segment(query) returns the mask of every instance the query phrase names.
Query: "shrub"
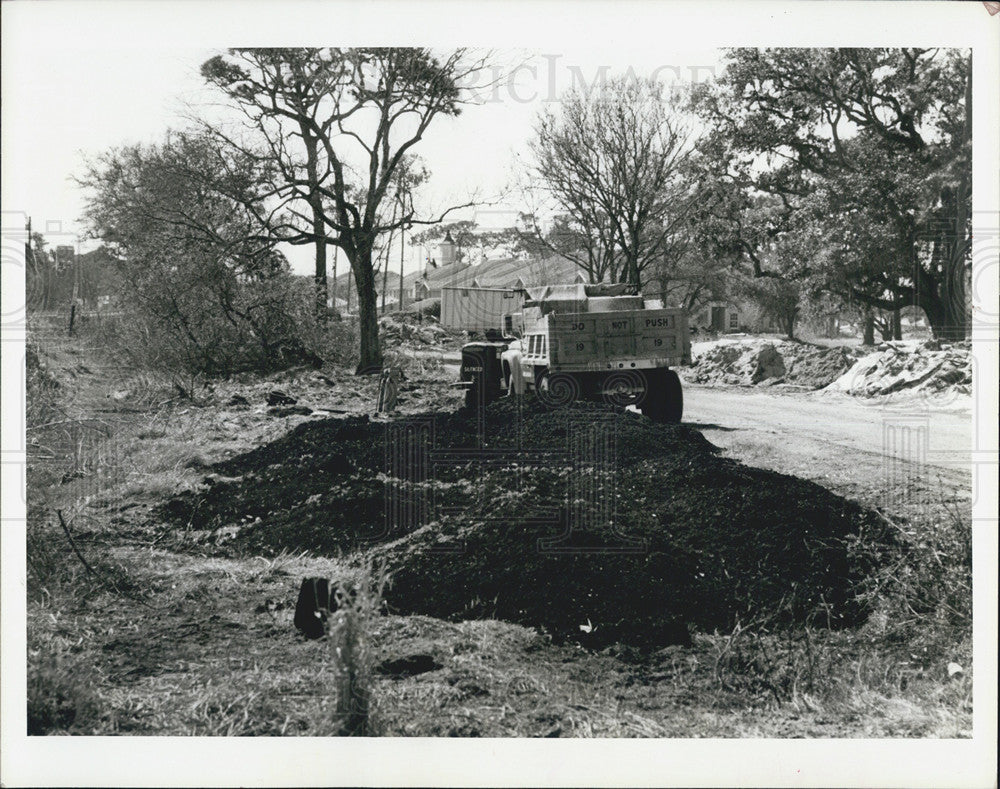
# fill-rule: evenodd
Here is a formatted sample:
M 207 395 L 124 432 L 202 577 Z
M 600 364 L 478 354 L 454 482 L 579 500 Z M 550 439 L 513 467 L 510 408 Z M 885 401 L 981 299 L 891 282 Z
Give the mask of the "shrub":
M 159 145 L 134 145 L 110 151 L 89 165 L 81 183 L 90 190 L 86 214 L 93 233 L 104 240 L 119 283 L 118 307 L 123 316 L 120 345 L 152 366 L 206 375 L 227 375 L 242 371 L 269 371 L 318 359 L 305 340 L 313 320 L 315 297 L 310 280 L 293 276 L 269 224 L 259 189 L 270 181 L 267 166 L 257 158 L 221 144 L 217 138 L 204 134 L 172 133 Z
M 352 736 L 369 736 L 373 734 L 371 715 L 371 690 L 374 656 L 369 639 L 375 617 L 379 615 L 382 604 L 383 593 L 388 577 L 384 565 L 375 571 L 369 562 L 355 582 L 341 586 L 336 593 L 337 610 L 329 614 L 330 629 L 329 636 L 334 675 L 337 689 L 336 720 L 341 734 Z

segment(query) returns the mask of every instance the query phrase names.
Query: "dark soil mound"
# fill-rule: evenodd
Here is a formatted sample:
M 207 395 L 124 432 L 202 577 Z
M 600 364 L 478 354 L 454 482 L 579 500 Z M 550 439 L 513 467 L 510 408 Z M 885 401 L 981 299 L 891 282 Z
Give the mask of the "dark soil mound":
M 205 529 L 242 525 L 233 541 L 239 549 L 336 551 L 361 548 L 387 561 L 393 580 L 386 600 L 395 611 L 459 618 L 493 617 L 544 627 L 556 635 L 584 637 L 590 643 L 618 640 L 653 646 L 683 640 L 684 626 L 731 629 L 735 621 L 769 618 L 776 623 L 807 620 L 833 627 L 857 623 L 866 613 L 854 600 L 854 586 L 873 569 L 856 557 L 853 546 L 891 539 L 872 513 L 807 481 L 741 465 L 720 457 L 700 433 L 684 426 L 659 425 L 631 412 L 591 404 L 550 410 L 532 400 L 497 402 L 480 417 L 468 410 L 376 424 L 363 419 L 313 421 L 299 426 L 283 439 L 215 467 L 215 472 L 239 479 L 216 479 L 204 491 L 175 498 L 161 509 L 167 519 Z
M 276 552 L 283 548 L 331 553 L 365 546 L 382 534 L 384 483 L 377 477 L 382 468 L 383 426 L 363 417 L 305 422 L 280 439 L 213 467 L 202 489 L 177 496 L 160 507 L 159 516 L 194 530 L 218 531 L 226 527 L 239 527 L 231 548 Z

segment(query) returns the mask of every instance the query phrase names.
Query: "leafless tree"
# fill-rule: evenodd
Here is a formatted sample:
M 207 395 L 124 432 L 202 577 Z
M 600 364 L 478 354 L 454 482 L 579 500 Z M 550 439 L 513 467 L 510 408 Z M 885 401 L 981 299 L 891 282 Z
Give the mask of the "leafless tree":
M 557 111 L 544 110 L 538 121 L 532 146 L 533 172 L 560 213 L 570 218 L 565 232 L 576 232 L 581 244 L 572 252 L 554 245 L 552 250 L 578 262 L 593 280 L 604 278 L 643 286 L 643 271 L 668 250 L 668 242 L 683 221 L 692 201 L 692 189 L 683 165 L 690 152 L 691 133 L 670 94 L 663 94 L 660 83 L 627 77 L 612 78 L 597 91 L 572 90 L 563 97 Z
M 233 49 L 202 64 L 203 77 L 223 92 L 243 113 L 252 133 L 248 138 L 221 127 L 216 130 L 233 144 L 275 163 L 278 173 L 269 195 L 281 209 L 270 224 L 285 242 L 316 245 L 316 308 L 326 307 L 326 246 L 342 248 L 351 266 L 359 298 L 360 342 L 359 373 L 379 370 L 382 359 L 378 336 L 375 254 L 380 236 L 416 224 L 436 223 L 461 206 L 454 206 L 435 217 L 418 218 L 411 200 L 394 213 L 383 208 L 396 203 L 397 173 L 437 116 L 457 116 L 470 99 L 463 90 L 485 66 L 487 55 L 458 50 L 438 55 L 426 49 L 402 48 L 341 49 L 337 48 L 300 48 L 292 49 Z

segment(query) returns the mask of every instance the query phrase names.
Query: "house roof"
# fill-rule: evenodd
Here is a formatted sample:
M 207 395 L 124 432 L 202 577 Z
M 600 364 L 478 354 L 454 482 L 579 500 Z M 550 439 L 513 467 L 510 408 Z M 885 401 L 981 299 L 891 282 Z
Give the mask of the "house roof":
M 461 262 L 415 271 L 405 275 L 403 280 L 404 290 L 411 291 L 418 281 L 424 282 L 431 291 L 444 287 L 472 287 L 497 288 L 528 287 L 536 285 L 573 282 L 581 271 L 575 263 L 557 255 L 542 259 L 505 258 L 485 261 L 477 265 Z M 394 275 L 390 269 L 388 287 L 391 292 L 398 289 L 398 272 Z M 348 273 L 337 277 L 337 289 L 347 287 Z

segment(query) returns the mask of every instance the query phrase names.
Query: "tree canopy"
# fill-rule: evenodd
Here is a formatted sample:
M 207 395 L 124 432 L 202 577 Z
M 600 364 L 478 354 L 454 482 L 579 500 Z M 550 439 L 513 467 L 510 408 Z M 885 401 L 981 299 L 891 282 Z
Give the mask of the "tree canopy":
M 598 91 L 571 90 L 563 96 L 556 110 L 544 110 L 538 120 L 531 148 L 534 159 L 531 171 L 563 220 L 563 243 L 552 245 L 552 250 L 576 262 L 593 281 L 628 282 L 641 289 L 645 270 L 664 255 L 692 203 L 693 188 L 684 165 L 690 153 L 690 133 L 680 109 L 657 82 L 627 76 L 609 79 Z
M 971 73 L 967 53 L 952 50 L 910 49 L 741 49 L 729 51 L 725 71 L 717 86 L 701 96 L 700 109 L 713 128 L 700 151 L 701 166 L 716 181 L 712 212 L 704 221 L 716 236 L 716 248 L 749 265 L 755 275 L 811 280 L 811 285 L 868 306 L 895 310 L 907 306 L 921 306 L 938 337 L 965 337 L 969 326 L 966 291 L 971 265 Z M 785 258 L 781 270 L 767 265 L 762 257 L 779 236 L 820 227 L 824 232 L 813 235 L 816 245 L 795 260 Z

